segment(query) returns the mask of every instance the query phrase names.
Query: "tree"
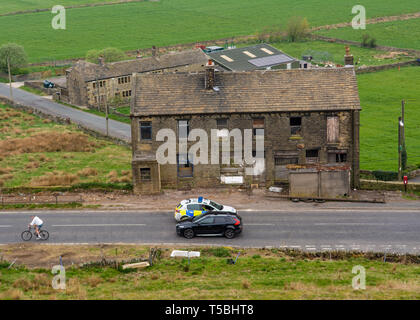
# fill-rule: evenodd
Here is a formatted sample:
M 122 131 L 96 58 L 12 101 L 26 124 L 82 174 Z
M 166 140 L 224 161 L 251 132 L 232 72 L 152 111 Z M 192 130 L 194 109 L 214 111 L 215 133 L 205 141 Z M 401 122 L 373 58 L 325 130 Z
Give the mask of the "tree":
M 108 48 L 101 50 L 89 50 L 86 55 L 86 60 L 93 63 L 98 63 L 98 61 L 99 57 L 103 57 L 106 63 L 112 62 L 119 61 L 127 59 L 127 58 L 126 54 L 122 51 L 116 48 Z
M 8 65 L 10 62 L 10 69 L 12 73 L 18 69 L 25 66 L 27 63 L 27 56 L 23 47 L 17 44 L 13 43 L 8 43 L 0 47 L 0 69 L 5 72 L 8 72 L 9 67 Z
M 295 42 L 303 39 L 307 37 L 309 33 L 309 24 L 306 18 L 296 17 L 292 17 L 289 21 L 287 25 L 286 31 L 288 40 L 291 42 Z
M 23 47 L 17 44 L 13 43 L 9 43 L 0 47 L 0 69 L 7 72 L 9 76 L 10 93 L 10 97 L 13 102 L 12 84 L 11 86 L 12 80 L 11 76 L 12 72 L 26 65 L 27 63 L 27 56 Z

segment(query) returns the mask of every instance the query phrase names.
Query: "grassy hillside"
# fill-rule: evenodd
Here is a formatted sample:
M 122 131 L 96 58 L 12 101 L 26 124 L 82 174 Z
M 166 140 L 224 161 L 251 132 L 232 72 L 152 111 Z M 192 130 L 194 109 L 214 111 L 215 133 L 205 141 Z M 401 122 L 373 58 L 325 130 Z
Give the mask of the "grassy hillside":
M 153 45 L 161 46 L 215 39 L 239 35 L 252 34 L 266 26 L 285 25 L 290 17 L 294 15 L 305 16 L 313 26 L 350 21 L 353 16 L 351 12 L 354 2 L 350 0 L 299 0 L 291 2 L 284 0 L 232 0 L 228 1 L 216 0 L 210 2 L 206 0 L 162 0 L 158 2 L 131 3 L 119 5 L 67 10 L 67 30 L 53 30 L 51 26 L 52 14 L 47 12 L 4 17 L 0 17 L 0 43 L 14 41 L 25 47 L 32 62 L 56 59 L 61 59 L 84 56 L 89 49 L 100 49 L 111 46 L 126 50 L 149 47 Z M 364 0 L 357 3 L 365 5 L 369 17 L 392 15 L 420 11 L 419 0 L 405 0 L 403 4 L 390 0 Z
M 327 252 L 321 259 L 314 256 L 282 252 L 276 249 L 268 250 L 259 250 L 255 249 L 241 250 L 241 254 L 236 265 L 227 265 L 226 258 L 235 258 L 238 250 L 223 248 L 196 248 L 202 253 L 202 257 L 192 259 L 189 265 L 187 259 L 175 259 L 169 257 L 171 250 L 163 249 L 161 257 L 153 266 L 142 270 L 123 270 L 110 267 L 66 267 L 66 290 L 55 290 L 51 287 L 52 275 L 50 269 L 29 269 L 22 267 L 8 269 L 9 262 L 0 263 L 0 299 L 164 299 L 186 300 L 193 299 L 357 299 L 420 299 L 420 268 L 418 264 L 383 262 L 383 255 L 378 255 L 377 259 L 369 260 L 361 254 L 330 260 Z M 112 260 L 116 259 L 116 247 L 120 256 L 147 257 L 147 249 L 139 246 L 111 246 L 105 248 L 107 259 Z M 360 265 L 366 269 L 366 290 L 353 290 L 352 285 L 352 267 Z M 61 253 L 78 248 L 78 253 L 91 256 L 95 253 L 99 255 L 103 249 L 99 246 L 86 248 L 61 246 Z M 41 248 L 40 256 L 45 257 L 47 250 Z M 75 254 L 65 256 L 75 260 Z M 39 251 L 35 246 L 30 251 Z M 340 254 L 333 253 L 333 257 Z M 7 254 L 5 246 L 3 251 Z
M 351 28 L 343 28 L 320 31 L 317 33 L 330 37 L 361 42 L 364 34 L 368 34 L 372 37 L 376 38 L 378 45 L 392 46 L 393 47 L 415 49 L 420 50 L 420 19 L 410 19 L 412 20 L 390 22 L 368 25 L 366 30 L 354 30 Z
M 92 182 L 111 183 L 124 183 L 131 182 L 131 153 L 129 149 L 104 140 L 95 139 L 85 134 L 72 125 L 60 125 L 27 113 L 18 111 L 0 104 L 0 187 L 27 187 L 50 186 L 66 186 L 78 183 Z
M 405 117 L 406 127 L 405 131 L 408 159 L 408 164 L 420 164 L 420 99 L 419 95 L 420 89 L 420 67 L 407 67 L 400 70 L 396 69 L 385 71 L 358 75 L 358 80 L 361 103 L 362 107 L 360 136 L 361 148 L 360 152 L 361 160 L 361 168 L 368 170 L 378 169 L 398 171 L 398 118 L 401 112 L 401 100 L 406 99 Z

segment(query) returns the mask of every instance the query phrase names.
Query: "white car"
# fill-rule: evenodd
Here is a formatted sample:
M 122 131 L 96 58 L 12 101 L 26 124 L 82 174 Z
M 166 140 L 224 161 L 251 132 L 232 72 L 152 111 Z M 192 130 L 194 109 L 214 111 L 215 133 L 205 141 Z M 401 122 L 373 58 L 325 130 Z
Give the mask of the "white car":
M 219 204 L 211 200 L 202 197 L 197 198 L 193 198 L 181 201 L 179 205 L 175 209 L 174 217 L 176 221 L 180 221 L 184 219 L 200 215 L 207 212 L 221 212 L 233 214 L 237 214 L 237 210 L 232 207 Z

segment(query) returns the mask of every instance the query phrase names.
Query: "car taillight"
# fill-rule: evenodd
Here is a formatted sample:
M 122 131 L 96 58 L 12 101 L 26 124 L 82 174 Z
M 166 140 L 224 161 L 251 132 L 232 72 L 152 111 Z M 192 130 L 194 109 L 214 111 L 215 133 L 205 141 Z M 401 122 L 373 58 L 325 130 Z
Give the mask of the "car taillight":
M 236 226 L 240 224 L 240 221 L 238 219 L 234 218 L 235 223 L 233 224 Z

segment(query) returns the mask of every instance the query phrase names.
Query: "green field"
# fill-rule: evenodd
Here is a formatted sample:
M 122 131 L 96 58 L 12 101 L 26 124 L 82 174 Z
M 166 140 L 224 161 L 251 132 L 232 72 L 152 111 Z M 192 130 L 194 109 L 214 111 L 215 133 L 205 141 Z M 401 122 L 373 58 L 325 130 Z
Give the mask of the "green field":
M 293 57 L 301 59 L 303 55 L 313 51 L 320 54 L 327 51 L 332 58 L 331 61 L 337 64 L 344 64 L 345 45 L 341 44 L 319 41 L 289 42 L 279 42 L 270 44 Z M 392 58 L 382 58 L 387 52 L 367 48 L 363 48 L 356 46 L 349 46 L 352 54 L 353 54 L 358 67 L 363 65 L 370 66 L 387 64 L 412 60 L 412 58 L 402 55 L 398 55 Z
M 164 299 L 186 300 L 195 299 L 373 299 L 420 299 L 420 268 L 418 264 L 389 262 L 384 263 L 381 255 L 372 261 L 361 254 L 330 260 L 327 253 L 321 258 L 305 256 L 295 253 L 282 252 L 278 250 L 240 250 L 241 254 L 236 265 L 227 265 L 227 258 L 235 258 L 238 250 L 222 248 L 197 248 L 202 253 L 202 257 L 191 259 L 190 265 L 186 259 L 176 259 L 168 257 L 171 250 L 163 249 L 161 257 L 152 267 L 137 270 L 95 266 L 79 268 L 70 266 L 66 268 L 66 290 L 54 290 L 51 285 L 53 276 L 50 269 L 28 269 L 22 266 L 8 269 L 10 263 L 0 262 L 0 299 L 74 299 L 78 300 L 91 299 Z M 352 289 L 353 267 L 359 265 L 366 269 L 366 290 L 356 290 Z M 147 257 L 147 248 L 120 246 L 117 252 L 137 257 Z M 103 250 L 99 247 L 79 248 L 79 253 L 98 254 Z M 108 259 L 116 259 L 114 246 L 104 248 Z M 48 250 L 44 250 L 39 254 L 48 255 Z M 18 255 L 22 249 L 15 249 Z M 68 247 L 61 250 L 68 251 Z
M 376 39 L 378 45 L 390 46 L 400 48 L 416 49 L 420 51 L 420 19 L 410 19 L 412 20 L 401 21 L 397 21 L 368 25 L 366 30 L 354 30 L 350 27 L 328 30 L 317 31 L 319 34 L 330 37 L 361 42 L 364 34 L 367 34 Z
M 56 0 L 3 0 L 0 4 L 0 14 L 2 14 L 21 11 L 25 11 L 39 9 L 51 8 L 56 5 L 58 5 L 58 3 Z M 84 4 L 99 3 L 116 2 L 120 0 L 82 0 L 84 1 L 76 0 L 60 0 L 59 4 L 65 7 Z
M 401 100 L 406 99 L 405 118 L 405 129 L 408 163 L 413 165 L 420 164 L 420 67 L 407 67 L 400 70 L 396 69 L 385 71 L 358 75 L 359 92 L 362 106 L 360 136 L 360 158 L 361 168 L 367 170 L 381 169 L 385 170 L 398 171 L 398 120 L 401 110 Z
M 83 57 L 89 49 L 102 49 L 106 47 L 115 47 L 125 50 L 150 47 L 154 45 L 161 46 L 223 38 L 232 36 L 253 34 L 266 26 L 285 26 L 289 18 L 295 15 L 307 17 L 312 26 L 351 21 L 353 17 L 351 10 L 355 1 L 317 0 L 280 1 L 276 0 L 233 0 L 229 1 L 215 0 L 210 2 L 206 0 L 162 0 L 158 2 L 130 3 L 119 5 L 74 9 L 67 10 L 67 30 L 53 30 L 51 26 L 52 14 L 48 12 L 12 16 L 0 17 L 0 44 L 12 41 L 23 45 L 27 51 L 31 62 L 47 60 Z M 405 0 L 403 4 L 390 0 L 365 0 L 358 3 L 365 6 L 369 17 L 393 15 L 420 11 L 419 0 Z
M 61 125 L 38 117 L 34 115 L 19 111 L 0 104 L 0 187 L 36 187 L 67 186 L 82 183 L 107 183 L 119 185 L 131 182 L 131 153 L 129 149 L 104 140 L 96 139 L 76 129 L 75 125 Z

